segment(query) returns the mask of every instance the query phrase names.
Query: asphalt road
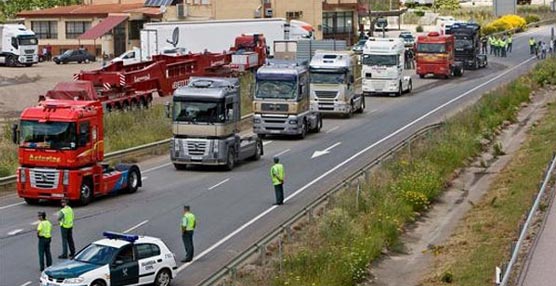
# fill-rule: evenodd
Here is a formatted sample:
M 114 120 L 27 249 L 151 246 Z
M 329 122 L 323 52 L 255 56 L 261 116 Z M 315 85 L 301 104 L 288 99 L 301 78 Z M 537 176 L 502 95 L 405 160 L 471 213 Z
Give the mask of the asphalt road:
M 163 238 L 180 260 L 184 254 L 179 225 L 183 204 L 190 204 L 199 221 L 195 236 L 196 257 L 192 264 L 180 266 L 179 274 L 173 285 L 194 285 L 212 273 L 259 238 L 297 212 L 332 185 L 339 182 L 357 168 L 361 167 L 415 130 L 449 116 L 477 99 L 482 93 L 514 78 L 528 70 L 538 60 L 530 58 L 526 41 L 529 34 L 549 36 L 549 27 L 544 27 L 520 35 L 514 39 L 514 53 L 506 59 L 491 59 L 487 69 L 465 73 L 464 77 L 450 80 L 432 81 L 413 94 L 400 97 L 366 97 L 367 108 L 364 114 L 348 119 L 326 119 L 321 134 L 312 134 L 302 141 L 279 138 L 271 138 L 265 141 L 265 154 L 260 161 L 241 164 L 231 172 L 215 171 L 202 168 L 177 172 L 165 157 L 150 163 L 151 168 L 143 168 L 144 185 L 136 194 L 116 196 L 101 199 L 86 207 L 76 208 L 74 235 L 78 249 L 101 237 L 103 230 L 126 231 Z M 34 231 L 37 210 L 45 210 L 52 221 L 59 207 L 53 205 L 29 206 L 14 196 L 3 198 L 0 204 L 0 286 L 35 285 L 40 275 L 37 258 L 37 240 Z M 279 207 L 271 206 L 274 199 L 268 175 L 272 156 L 279 154 L 286 168 L 286 205 Z M 61 243 L 59 230 L 54 228 L 52 250 L 55 257 L 59 256 Z M 332 146 L 330 153 L 311 159 L 314 152 L 324 150 Z

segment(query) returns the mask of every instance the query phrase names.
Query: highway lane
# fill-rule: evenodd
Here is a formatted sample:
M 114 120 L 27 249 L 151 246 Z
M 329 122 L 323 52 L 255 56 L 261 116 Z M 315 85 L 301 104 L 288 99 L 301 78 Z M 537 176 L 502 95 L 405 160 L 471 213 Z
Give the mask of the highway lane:
M 273 198 L 267 175 L 272 155 L 284 152 L 282 156 L 287 168 L 286 194 L 289 195 L 366 147 L 378 141 L 442 104 L 493 78 L 507 66 L 512 67 L 528 58 L 525 40 L 514 42 L 516 52 L 501 65 L 492 64 L 489 69 L 466 73 L 464 78 L 441 82 L 438 86 L 411 96 L 399 98 L 380 97 L 367 99 L 367 113 L 348 120 L 326 119 L 324 132 L 310 136 L 304 141 L 275 139 L 265 146 L 265 155 L 261 161 L 242 164 L 232 172 L 207 171 L 203 169 L 180 172 L 174 171 L 172 166 L 166 166 L 148 173 L 143 189 L 136 194 L 103 199 L 85 208 L 77 208 L 76 241 L 81 248 L 86 242 L 99 238 L 103 229 L 122 231 L 138 225 L 134 232 L 162 237 L 180 258 L 183 254 L 178 226 L 182 203 L 190 203 L 199 218 L 199 227 L 195 238 L 197 253 L 204 251 L 263 212 L 269 212 L 270 216 L 263 217 L 213 251 L 194 263 L 180 274 L 177 285 L 187 285 L 207 274 L 216 265 L 220 265 L 271 227 L 282 221 L 352 169 L 376 155 L 400 136 L 394 137 L 341 167 L 338 171 L 313 184 L 283 207 L 268 211 Z M 29 225 L 34 221 L 37 209 L 47 209 L 50 215 L 58 208 L 54 206 L 41 207 L 22 205 L 15 206 L 0 210 L 2 220 L 0 227 L 0 252 L 3 256 L 0 260 L 0 285 L 20 285 L 28 281 L 36 281 L 39 275 L 36 258 L 36 238 Z M 487 90 L 525 70 L 531 65 L 531 61 L 516 68 L 505 76 L 477 89 L 471 96 Z M 310 160 L 314 151 L 323 150 L 341 141 L 329 154 Z M 57 256 L 59 249 L 59 233 L 54 232 L 53 255 Z M 449 111 L 457 110 L 462 104 L 449 105 Z M 439 114 L 430 118 L 430 123 L 446 114 Z M 9 236 L 9 232 L 24 228 L 22 232 Z

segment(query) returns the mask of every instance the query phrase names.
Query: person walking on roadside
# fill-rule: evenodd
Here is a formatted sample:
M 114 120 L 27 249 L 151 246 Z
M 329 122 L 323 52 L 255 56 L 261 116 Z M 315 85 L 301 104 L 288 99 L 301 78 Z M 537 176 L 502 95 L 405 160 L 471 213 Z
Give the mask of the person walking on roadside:
M 283 187 L 285 176 L 284 167 L 280 162 L 279 157 L 274 156 L 276 157 L 273 157 L 274 164 L 271 168 L 270 170 L 270 174 L 274 188 L 276 201 L 274 205 L 282 205 L 284 200 L 284 192 Z
M 507 42 L 507 53 L 511 53 L 512 51 L 512 49 L 513 37 L 511 33 L 508 35 Z
M 536 53 L 536 42 L 534 38 L 532 37 L 531 37 L 528 42 L 530 49 L 530 54 L 532 55 Z
M 548 49 L 548 46 L 545 41 L 541 42 L 541 59 L 546 59 L 546 57 Z
M 554 42 L 553 40 L 549 40 L 549 53 L 551 53 L 551 55 L 554 51 Z
M 485 36 L 484 35 L 481 39 L 481 50 L 482 54 L 487 54 L 488 38 Z
M 68 204 L 68 200 L 64 199 L 61 202 L 62 209 L 58 213 L 58 219 L 60 226 L 61 230 L 62 244 L 62 254 L 57 258 L 62 259 L 68 259 L 68 245 L 69 247 L 69 257 L 72 258 L 75 253 L 75 246 L 73 238 L 74 213 L 72 209 Z
M 193 261 L 194 251 L 193 236 L 196 225 L 196 218 L 194 214 L 190 210 L 190 206 L 185 205 L 181 224 L 182 238 L 186 254 L 185 258 L 180 261 L 185 263 Z
M 50 249 L 52 225 L 49 220 L 46 219 L 46 213 L 41 210 L 38 214 L 39 223 L 37 226 L 38 248 L 39 259 L 40 271 L 42 272 L 45 268 L 45 259 L 46 261 L 46 267 L 52 266 L 52 258 Z

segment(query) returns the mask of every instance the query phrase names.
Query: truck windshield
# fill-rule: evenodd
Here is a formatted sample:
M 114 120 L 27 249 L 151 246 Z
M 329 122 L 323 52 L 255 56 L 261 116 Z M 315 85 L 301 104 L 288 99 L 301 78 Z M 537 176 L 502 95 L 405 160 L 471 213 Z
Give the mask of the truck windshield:
M 346 82 L 346 74 L 344 73 L 333 73 L 327 72 L 329 73 L 321 72 L 311 72 L 311 83 L 318 84 L 342 84 Z
M 21 121 L 21 146 L 30 148 L 63 149 L 74 149 L 76 146 L 76 127 L 75 123 L 65 122 L 49 122 L 41 123 L 37 121 Z
M 101 245 L 95 244 L 91 244 L 83 249 L 75 256 L 74 260 L 81 262 L 89 263 L 99 265 L 105 265 L 111 263 L 114 257 L 118 250 L 118 248 Z
M 446 48 L 444 43 L 438 43 L 440 44 L 432 43 L 421 43 L 417 44 L 417 52 L 422 53 L 446 53 Z
M 18 39 L 19 45 L 24 45 L 22 46 L 29 45 L 37 45 L 38 43 L 37 37 L 28 35 L 29 36 L 18 36 Z
M 397 66 L 399 62 L 398 63 L 399 60 L 398 55 L 384 55 L 368 54 L 364 54 L 362 57 L 362 64 L 366 65 L 375 66 Z
M 221 103 L 215 102 L 182 101 L 175 101 L 173 107 L 173 120 L 175 121 L 199 123 L 220 123 L 225 121 L 225 115 Z
M 473 43 L 471 40 L 467 39 L 459 39 L 455 41 L 455 46 L 456 50 L 466 50 L 473 49 Z
M 272 80 L 257 80 L 255 96 L 258 98 L 265 98 L 288 99 L 296 99 L 296 81 Z

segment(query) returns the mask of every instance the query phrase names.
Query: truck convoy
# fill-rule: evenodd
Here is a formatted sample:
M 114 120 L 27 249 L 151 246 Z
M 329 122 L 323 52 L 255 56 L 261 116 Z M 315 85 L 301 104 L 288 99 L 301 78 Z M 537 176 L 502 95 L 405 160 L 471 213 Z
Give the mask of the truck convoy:
M 447 33 L 455 36 L 455 61 L 463 63 L 463 67 L 474 69 L 482 68 L 487 66 L 487 55 L 481 54 L 480 39 L 480 25 L 473 23 L 455 23 Z
M 297 63 L 293 61 L 275 60 L 258 69 L 256 75 L 256 85 L 253 103 L 253 131 L 262 138 L 268 135 L 293 135 L 304 138 L 309 131 L 319 132 L 322 126 L 322 118 L 319 112 L 310 110 L 309 75 L 308 67 L 306 65 Z
M 354 75 L 356 60 L 355 55 L 350 51 L 327 51 L 317 50 L 309 65 L 311 82 L 310 85 L 311 111 L 315 111 L 323 113 L 339 113 L 350 117 L 353 112 L 363 112 L 365 105 L 364 97 L 360 94 L 355 93 L 357 89 Z
M 119 164 L 112 168 L 107 164 L 103 164 L 104 152 L 103 110 L 99 101 L 53 100 L 45 100 L 37 106 L 26 108 L 21 115 L 19 125 L 14 125 L 12 132 L 13 142 L 19 145 L 18 154 L 20 166 L 17 171 L 17 192 L 28 204 L 37 204 L 41 199 L 48 200 L 56 200 L 67 199 L 86 205 L 95 197 L 115 193 L 121 191 L 133 193 L 141 186 L 141 174 L 137 165 L 131 165 Z M 63 90 L 64 94 L 73 94 L 77 95 L 89 92 L 94 89 L 91 82 L 68 82 Z
M 8 66 L 12 67 L 20 65 L 31 66 L 39 61 L 38 56 L 38 41 L 34 32 L 28 29 L 23 24 L 0 24 L 0 62 Z
M 261 34 L 265 36 L 270 48 L 269 52 L 273 56 L 273 48 L 272 43 L 277 40 L 292 39 L 313 38 L 313 33 L 312 28 L 309 24 L 299 21 L 291 21 L 289 24 L 285 19 L 277 18 L 269 18 L 267 19 L 249 19 L 176 22 L 158 22 L 146 23 L 141 31 L 141 56 L 143 60 L 147 60 L 153 55 L 160 54 L 167 46 L 183 48 L 188 52 L 197 53 L 207 50 L 213 52 L 220 52 L 229 49 L 230 45 L 234 40 L 236 36 L 244 34 Z M 200 37 L 204 41 L 197 41 Z
M 189 165 L 222 165 L 228 170 L 232 170 L 238 161 L 246 159 L 258 160 L 263 153 L 263 147 L 262 140 L 252 132 L 240 133 L 241 108 L 239 79 L 235 78 L 210 78 L 196 77 L 190 79 L 189 85 L 179 88 L 174 92 L 172 117 L 173 121 L 173 139 L 171 143 L 171 160 L 177 170 L 185 169 Z
M 364 94 L 393 94 L 400 96 L 405 92 L 412 92 L 412 81 L 410 76 L 404 74 L 405 47 L 402 38 L 369 38 L 363 48 L 363 53 L 361 58 L 362 68 L 362 89 Z
M 449 78 L 453 76 L 462 76 L 464 72 L 462 63 L 455 60 L 455 40 L 453 35 L 441 35 L 437 32 L 430 32 L 426 35 L 422 35 L 418 36 L 415 50 L 416 54 L 416 73 L 422 78 L 429 74 L 436 76 L 441 76 L 445 78 Z

